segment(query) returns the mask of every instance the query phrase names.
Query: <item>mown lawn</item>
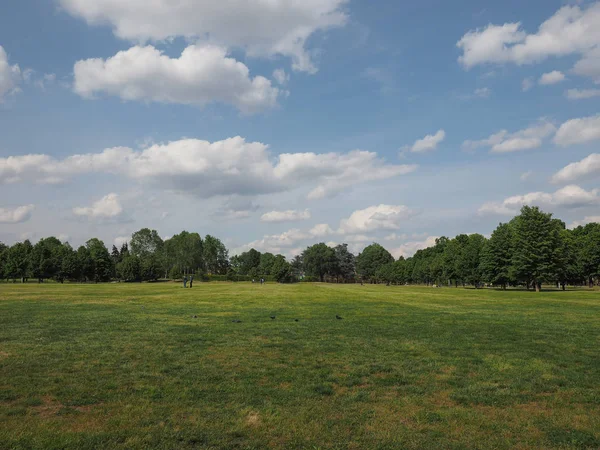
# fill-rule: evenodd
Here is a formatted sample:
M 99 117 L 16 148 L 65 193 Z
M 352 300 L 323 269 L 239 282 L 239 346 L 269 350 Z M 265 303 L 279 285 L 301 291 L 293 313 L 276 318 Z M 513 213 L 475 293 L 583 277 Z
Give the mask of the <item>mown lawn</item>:
M 43 285 L 0 284 L 0 448 L 203 448 L 218 449 L 309 448 L 322 449 L 479 448 L 600 448 L 600 291 L 530 292 L 316 284 L 288 285 L 196 284 L 192 290 L 167 284 Z

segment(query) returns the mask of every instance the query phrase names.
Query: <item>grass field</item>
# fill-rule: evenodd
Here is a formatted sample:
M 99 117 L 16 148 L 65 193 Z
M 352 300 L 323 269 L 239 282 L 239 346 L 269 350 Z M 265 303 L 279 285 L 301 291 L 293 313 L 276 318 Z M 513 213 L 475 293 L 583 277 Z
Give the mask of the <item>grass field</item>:
M 186 290 L 175 284 L 45 285 L 0 285 L 0 448 L 209 448 L 213 449 L 312 448 L 316 449 L 487 448 L 600 448 L 600 291 L 530 292 L 316 284 L 287 285 L 201 284 Z

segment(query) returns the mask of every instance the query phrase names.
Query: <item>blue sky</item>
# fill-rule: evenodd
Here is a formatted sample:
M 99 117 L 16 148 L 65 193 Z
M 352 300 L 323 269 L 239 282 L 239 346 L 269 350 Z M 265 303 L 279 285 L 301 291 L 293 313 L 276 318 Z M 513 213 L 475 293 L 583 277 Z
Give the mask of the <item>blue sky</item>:
M 7 242 L 55 234 L 77 246 L 93 235 L 117 244 L 141 227 L 156 228 L 164 238 L 185 229 L 218 236 L 238 252 L 250 247 L 292 255 L 310 242 L 349 242 L 354 252 L 377 240 L 399 257 L 431 243 L 436 236 L 478 232 L 488 235 L 499 222 L 508 220 L 522 204 L 537 204 L 571 224 L 600 220 L 600 151 L 600 2 L 528 1 L 409 2 L 344 0 L 211 1 L 182 0 L 176 9 L 166 0 L 147 5 L 141 0 L 24 0 L 2 7 L 0 31 L 0 240 Z

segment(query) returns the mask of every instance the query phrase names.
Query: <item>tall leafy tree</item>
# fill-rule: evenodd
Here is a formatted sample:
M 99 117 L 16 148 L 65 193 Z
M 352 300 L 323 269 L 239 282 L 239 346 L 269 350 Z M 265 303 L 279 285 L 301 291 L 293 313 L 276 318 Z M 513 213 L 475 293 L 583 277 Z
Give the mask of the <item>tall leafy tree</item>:
M 309 247 L 302 253 L 303 267 L 308 276 L 318 278 L 322 283 L 327 275 L 331 275 L 336 264 L 335 251 L 324 243 L 320 243 Z
M 102 241 L 96 238 L 92 238 L 85 243 L 88 250 L 93 269 L 93 280 L 97 282 L 105 281 L 109 281 L 112 277 L 114 273 L 114 266 L 108 250 Z
M 207 235 L 204 240 L 203 245 L 203 257 L 205 264 L 207 273 L 219 275 L 226 275 L 229 265 L 229 260 L 228 251 L 225 245 L 217 238 L 210 235 Z
M 515 277 L 535 287 L 536 291 L 540 291 L 544 281 L 555 279 L 557 271 L 560 243 L 560 231 L 552 218 L 552 214 L 544 213 L 537 207 L 524 206 L 519 216 L 515 217 L 511 223 L 514 231 L 513 238 L 513 247 L 512 266 Z
M 500 286 L 505 289 L 511 280 L 510 276 L 513 250 L 513 234 L 511 225 L 506 223 L 498 226 L 484 246 L 481 256 L 480 270 L 484 280 L 496 285 Z
M 379 268 L 389 263 L 394 262 L 393 256 L 384 248 L 379 243 L 375 243 L 363 249 L 363 252 L 358 255 L 356 259 L 356 271 L 361 278 L 371 281 L 375 281 L 377 272 Z
M 594 285 L 594 279 L 600 277 L 600 223 L 591 223 L 573 231 L 578 241 L 578 257 L 580 261 L 582 274 L 591 289 Z
M 284 283 L 289 281 L 291 277 L 291 265 L 288 263 L 283 255 L 278 255 L 274 257 L 273 263 L 271 267 L 271 274 L 277 282 Z
M 6 260 L 5 275 L 9 278 L 15 279 L 20 278 L 24 280 L 29 276 L 31 264 L 31 256 L 33 249 L 30 241 L 28 240 L 22 242 L 16 243 L 7 250 Z
M 335 276 L 340 279 L 346 282 L 354 280 L 356 271 L 356 259 L 354 255 L 348 250 L 348 244 L 340 244 L 335 247 L 334 250 L 336 261 L 335 269 L 336 271 Z
M 239 271 L 241 275 L 251 275 L 250 271 L 254 269 L 253 276 L 256 277 L 258 276 L 258 270 L 260 265 L 261 259 L 261 253 L 253 248 L 239 255 Z

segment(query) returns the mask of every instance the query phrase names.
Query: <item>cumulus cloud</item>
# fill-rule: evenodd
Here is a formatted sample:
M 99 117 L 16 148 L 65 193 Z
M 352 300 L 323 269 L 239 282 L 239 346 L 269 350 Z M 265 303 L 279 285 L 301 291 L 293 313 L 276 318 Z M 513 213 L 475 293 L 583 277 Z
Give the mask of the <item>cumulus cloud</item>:
M 409 147 L 405 147 L 405 149 L 415 153 L 421 153 L 437 149 L 438 145 L 445 139 L 446 134 L 444 130 L 440 130 L 434 135 L 428 135 L 423 138 L 416 141 L 413 145 Z
M 248 143 L 241 136 L 211 143 L 195 139 L 187 139 L 154 145 L 137 151 L 127 147 L 108 148 L 104 152 L 75 155 L 59 160 L 46 155 L 38 154 L 0 158 L 0 183 L 12 183 L 25 181 L 41 183 L 58 183 L 66 181 L 72 176 L 93 173 L 105 173 L 123 175 L 135 180 L 152 183 L 164 189 L 192 194 L 198 197 L 207 198 L 222 195 L 235 195 L 246 196 L 287 191 L 307 186 L 316 186 L 307 197 L 314 199 L 330 196 L 357 184 L 386 179 L 409 173 L 417 169 L 416 165 L 388 165 L 373 152 L 357 150 L 346 153 L 307 153 L 281 154 L 272 162 L 267 145 L 258 142 Z
M 534 81 L 533 78 L 529 77 L 527 78 L 525 78 L 522 82 L 522 91 L 525 92 L 526 92 L 532 89 L 534 85 Z
M 556 127 L 551 123 L 545 120 L 540 120 L 539 123 L 528 128 L 512 133 L 510 133 L 506 130 L 502 130 L 490 136 L 486 139 L 473 141 L 469 140 L 463 142 L 462 147 L 464 151 L 474 151 L 480 148 L 489 148 L 491 153 L 505 153 L 532 149 L 541 147 L 544 139 L 550 136 L 556 131 Z
M 580 187 L 575 185 L 569 185 L 560 189 L 553 193 L 538 192 L 534 192 L 523 195 L 518 195 L 510 197 L 499 203 L 495 202 L 490 202 L 486 203 L 479 208 L 479 215 L 493 214 L 506 215 L 515 215 L 523 205 L 534 206 L 574 208 L 589 206 L 600 205 L 600 190 L 596 189 L 591 191 L 587 191 Z
M 562 72 L 558 71 L 551 71 L 553 72 L 546 73 L 541 76 L 539 80 L 539 84 L 542 85 L 551 85 L 559 83 L 565 80 L 566 78 L 564 74 Z
M 562 124 L 556 133 L 554 140 L 556 144 L 564 147 L 572 145 L 586 143 L 600 139 L 600 115 L 590 117 L 573 119 Z
M 570 89 L 564 93 L 569 100 L 575 100 L 588 99 L 598 97 L 600 97 L 600 89 Z
M 322 237 L 329 236 L 335 233 L 333 229 L 327 224 L 316 224 L 309 232 L 310 236 L 315 237 L 321 238 Z
M 580 226 L 584 226 L 591 223 L 600 223 L 600 216 L 587 216 L 583 219 L 579 221 L 575 221 L 569 225 L 568 229 L 573 229 L 578 227 Z
M 491 94 L 491 90 L 489 88 L 485 87 L 483 88 L 479 88 L 475 89 L 474 94 L 476 97 L 481 98 L 489 98 Z
M 341 220 L 339 232 L 343 234 L 349 234 L 373 231 L 378 230 L 395 230 L 400 228 L 403 222 L 414 216 L 416 212 L 403 205 L 388 205 L 383 204 L 376 206 L 372 206 L 366 209 L 354 211 L 349 218 Z
M 261 221 L 264 222 L 278 223 L 285 222 L 290 222 L 306 220 L 310 219 L 311 217 L 310 211 L 307 209 L 303 211 L 292 210 L 282 211 L 273 211 L 266 213 L 261 216 Z
M 269 80 L 261 76 L 250 78 L 248 66 L 228 56 L 225 48 L 212 45 L 191 45 L 184 49 L 179 58 L 171 58 L 152 46 L 136 46 L 121 52 L 105 60 L 98 58 L 79 61 L 74 65 L 74 92 L 85 98 L 91 98 L 100 93 L 117 96 L 124 100 L 149 102 L 172 103 L 201 106 L 214 102 L 220 102 L 232 105 L 240 110 L 244 114 L 252 114 L 275 106 L 280 92 L 278 88 L 273 87 Z
M 391 250 L 390 253 L 397 259 L 401 257 L 407 258 L 412 256 L 418 251 L 430 247 L 435 246 L 436 241 L 439 237 L 434 236 L 430 236 L 423 240 L 407 242 L 398 247 Z
M 552 182 L 556 184 L 563 183 L 568 183 L 589 177 L 596 175 L 600 175 L 600 153 L 594 153 L 580 161 L 568 165 L 553 175 Z
M 297 229 L 292 229 L 283 233 L 274 235 L 266 235 L 261 239 L 253 241 L 234 250 L 233 253 L 236 254 L 242 253 L 253 248 L 262 252 L 280 253 L 288 251 L 300 241 L 305 240 L 311 237 L 309 234 Z
M 533 173 L 534 172 L 530 170 L 530 171 L 525 172 L 521 174 L 520 179 L 521 181 L 525 181 L 529 179 Z
M 28 221 L 31 217 L 32 213 L 36 206 L 33 205 L 25 205 L 14 208 L 0 208 L 0 223 L 5 224 L 13 224 L 22 223 Z
M 286 73 L 284 69 L 275 69 L 273 73 L 273 77 L 278 84 L 283 86 L 289 82 L 290 78 L 289 74 Z
M 222 207 L 215 211 L 213 215 L 217 220 L 231 221 L 245 219 L 249 217 L 261 207 L 255 204 L 250 199 L 237 196 L 232 196 L 225 201 Z
M 561 7 L 552 17 L 542 23 L 536 34 L 529 34 L 523 30 L 520 23 L 507 23 L 503 25 L 489 25 L 485 28 L 469 31 L 458 41 L 457 46 L 463 52 L 458 61 L 467 69 L 478 65 L 491 63 L 495 64 L 514 63 L 520 65 L 538 63 L 550 57 L 557 57 L 580 54 L 581 58 L 572 70 L 577 74 L 590 77 L 597 81 L 600 81 L 600 60 L 598 56 L 600 41 L 600 3 L 596 2 L 584 8 L 574 5 Z
M 12 65 L 9 62 L 7 53 L 1 45 L 0 48 L 0 103 L 2 103 L 5 96 L 17 92 L 19 88 L 18 87 L 22 80 L 22 74 L 19 65 L 16 64 Z
M 76 216 L 85 217 L 89 219 L 114 219 L 122 216 L 124 210 L 120 202 L 119 195 L 114 193 L 110 193 L 94 203 L 90 206 L 86 207 L 79 207 L 73 208 L 73 212 Z
M 161 41 L 180 36 L 189 39 L 207 39 L 229 47 L 243 49 L 250 57 L 268 57 L 279 55 L 291 58 L 293 70 L 316 72 L 310 49 L 306 48 L 307 40 L 316 32 L 342 26 L 348 21 L 343 8 L 348 0 L 221 0 L 217 2 L 210 0 L 178 0 L 175 6 L 171 0 L 129 0 L 125 1 L 103 0 L 59 0 L 63 8 L 72 15 L 82 18 L 90 25 L 109 24 L 117 37 L 137 42 Z

